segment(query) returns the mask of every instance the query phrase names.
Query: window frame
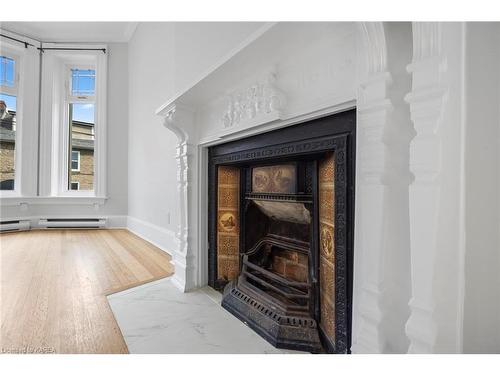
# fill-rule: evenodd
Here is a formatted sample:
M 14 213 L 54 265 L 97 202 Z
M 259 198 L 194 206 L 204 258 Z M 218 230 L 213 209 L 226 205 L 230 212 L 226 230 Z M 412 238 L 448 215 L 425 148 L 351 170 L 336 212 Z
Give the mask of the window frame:
M 41 141 L 43 155 L 47 155 L 40 165 L 40 189 L 41 195 L 48 195 L 56 197 L 77 197 L 93 199 L 106 199 L 107 195 L 107 108 L 107 54 L 101 50 L 91 51 L 75 51 L 45 50 L 42 77 L 43 84 L 42 89 L 48 92 L 41 98 L 47 102 L 42 104 L 42 122 L 50 123 L 49 127 L 42 128 Z M 69 102 L 76 103 L 83 103 L 91 101 L 91 96 L 81 97 L 71 95 L 71 68 L 90 68 L 95 69 L 95 95 L 93 99 L 94 106 L 94 177 L 93 190 L 83 190 L 75 191 L 70 189 L 70 164 L 69 139 L 70 135 L 69 118 Z M 44 43 L 43 47 L 106 49 L 107 45 L 77 45 Z
M 22 178 L 22 124 L 23 96 L 24 76 L 23 65 L 24 49 L 9 43 L 2 40 L 0 47 L 0 55 L 12 59 L 14 62 L 14 83 L 13 87 L 0 85 L 0 93 L 7 95 L 16 97 L 16 122 L 14 158 L 14 190 L 0 190 L 0 197 L 17 197 L 21 195 L 22 187 L 21 188 Z
M 73 191 L 78 191 L 80 190 L 79 185 L 80 187 L 80 183 L 77 181 L 73 181 L 75 182 L 70 182 L 71 186 L 73 184 L 77 184 L 77 189 L 70 189 Z

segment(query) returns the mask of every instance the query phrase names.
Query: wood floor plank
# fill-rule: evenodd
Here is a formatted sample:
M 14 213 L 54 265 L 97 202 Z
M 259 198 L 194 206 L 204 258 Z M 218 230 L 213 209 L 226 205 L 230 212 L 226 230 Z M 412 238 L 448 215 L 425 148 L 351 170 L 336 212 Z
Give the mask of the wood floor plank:
M 38 231 L 0 234 L 0 319 L 0 347 L 3 351 L 43 350 L 59 353 L 128 353 L 127 347 L 107 301 L 106 295 L 171 275 L 173 271 L 169 255 L 126 230 L 38 230 Z

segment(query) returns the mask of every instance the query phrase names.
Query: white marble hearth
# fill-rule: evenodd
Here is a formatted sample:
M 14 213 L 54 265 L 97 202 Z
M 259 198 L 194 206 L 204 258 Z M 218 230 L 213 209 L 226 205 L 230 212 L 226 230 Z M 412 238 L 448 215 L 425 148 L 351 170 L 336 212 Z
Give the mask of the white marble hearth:
M 191 354 L 214 353 L 240 354 L 301 353 L 292 351 L 276 349 L 235 317 L 221 307 L 220 302 L 221 295 L 208 287 L 187 293 L 180 292 L 178 288 L 173 285 L 170 278 L 166 278 L 108 296 L 109 303 L 124 337 L 130 353 L 135 354 L 144 353 L 167 354 L 182 353 Z

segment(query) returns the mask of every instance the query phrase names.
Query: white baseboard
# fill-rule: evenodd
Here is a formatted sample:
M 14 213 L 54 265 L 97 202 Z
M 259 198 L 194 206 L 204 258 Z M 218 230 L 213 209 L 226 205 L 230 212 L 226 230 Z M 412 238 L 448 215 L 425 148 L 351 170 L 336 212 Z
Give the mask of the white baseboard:
M 174 232 L 165 228 L 160 227 L 156 225 L 128 215 L 127 220 L 127 229 L 133 233 L 154 245 L 165 252 L 173 256 L 178 250 L 179 246 Z
M 119 229 L 123 228 L 126 229 L 127 227 L 127 222 L 128 217 L 125 215 L 122 216 L 118 215 L 109 215 L 111 216 L 107 216 L 107 225 L 106 227 L 110 229 Z

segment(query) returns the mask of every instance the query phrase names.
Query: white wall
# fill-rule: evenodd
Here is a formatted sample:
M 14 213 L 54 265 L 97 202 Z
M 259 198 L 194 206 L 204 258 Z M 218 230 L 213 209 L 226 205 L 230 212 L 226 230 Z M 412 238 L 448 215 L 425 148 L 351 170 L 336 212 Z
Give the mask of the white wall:
M 129 216 L 140 221 L 157 226 L 168 231 L 176 232 L 178 223 L 177 201 L 175 203 L 176 191 L 175 136 L 161 125 L 161 120 L 155 113 L 156 109 L 175 93 L 199 78 L 202 74 L 263 24 L 256 23 L 139 23 L 129 46 L 129 117 Z
M 500 240 L 498 234 L 499 213 L 500 171 L 499 167 L 500 153 L 500 114 L 499 110 L 500 96 L 500 28 L 498 24 L 478 23 L 468 23 L 467 28 L 466 82 L 467 102 L 466 154 L 466 263 L 465 267 L 466 277 L 464 319 L 464 353 L 500 353 Z
M 128 43 L 114 43 L 108 45 L 109 56 L 108 59 L 108 98 L 107 102 L 108 108 L 108 152 L 107 157 L 108 167 L 107 186 L 109 199 L 103 208 L 107 214 L 122 215 L 126 215 L 128 211 L 128 129 L 129 119 L 128 115 L 129 99 L 128 92 L 129 88 L 128 81 L 129 66 L 128 59 Z

